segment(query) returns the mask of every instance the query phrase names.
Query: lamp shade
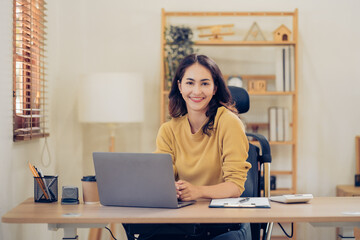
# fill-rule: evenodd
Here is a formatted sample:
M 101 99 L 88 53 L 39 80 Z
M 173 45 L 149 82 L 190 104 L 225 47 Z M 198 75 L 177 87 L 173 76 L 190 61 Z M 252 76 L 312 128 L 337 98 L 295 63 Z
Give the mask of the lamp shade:
M 144 109 L 144 95 L 143 82 L 141 74 L 135 73 L 93 73 L 85 76 L 82 80 L 78 97 L 78 105 L 79 121 L 86 123 L 118 123 L 141 122 L 143 121 Z

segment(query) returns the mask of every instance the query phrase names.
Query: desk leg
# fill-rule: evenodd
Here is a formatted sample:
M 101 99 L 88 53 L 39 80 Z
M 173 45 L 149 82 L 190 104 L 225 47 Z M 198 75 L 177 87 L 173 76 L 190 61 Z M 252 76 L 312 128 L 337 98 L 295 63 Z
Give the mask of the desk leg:
M 63 240 L 67 239 L 71 240 L 69 239 L 76 239 L 74 240 L 78 239 L 77 230 L 77 228 L 67 227 L 65 228 L 64 229 L 64 235 Z
M 354 234 L 355 240 L 360 240 L 360 228 L 356 227 L 354 229 Z
M 271 240 L 271 238 L 273 227 L 273 222 L 269 222 L 271 223 L 267 223 L 266 232 L 266 240 Z
M 64 235 L 63 240 L 69 240 L 74 239 L 74 240 L 78 239 L 77 230 L 77 228 L 103 228 L 108 225 L 106 224 L 86 224 L 78 223 L 70 224 L 62 223 L 64 224 L 59 223 L 61 224 L 48 224 L 48 229 L 53 231 L 57 231 L 59 228 L 63 228 L 64 230 Z

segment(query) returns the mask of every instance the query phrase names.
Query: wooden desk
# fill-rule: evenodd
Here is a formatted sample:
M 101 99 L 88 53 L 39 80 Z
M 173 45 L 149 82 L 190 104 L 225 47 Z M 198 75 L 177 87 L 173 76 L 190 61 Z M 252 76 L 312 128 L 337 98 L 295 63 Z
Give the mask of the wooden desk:
M 355 196 L 359 197 L 360 195 L 360 187 L 356 187 L 353 185 L 338 185 L 336 188 L 336 193 L 337 196 L 348 197 L 355 197 Z
M 198 201 L 196 204 L 179 209 L 139 208 L 115 207 L 106 207 L 99 205 L 62 205 L 59 203 L 34 203 L 32 198 L 28 199 L 2 216 L 2 222 L 7 223 L 45 223 L 49 224 L 49 229 L 64 228 L 65 237 L 76 236 L 76 228 L 83 227 L 101 227 L 110 223 L 228 223 L 251 222 L 308 222 L 315 226 L 345 226 L 360 227 L 360 197 L 348 198 L 326 197 L 328 198 L 315 198 L 308 204 L 284 204 L 271 202 L 271 209 L 242 209 L 208 208 L 209 201 Z
M 360 187 L 356 187 L 353 185 L 338 185 L 336 188 L 336 195 L 342 197 L 359 197 L 360 195 Z M 359 228 L 355 228 L 354 230 L 354 234 L 356 238 L 356 239 L 360 239 L 360 230 Z M 336 230 L 336 239 L 339 239 L 340 230 L 338 227 Z

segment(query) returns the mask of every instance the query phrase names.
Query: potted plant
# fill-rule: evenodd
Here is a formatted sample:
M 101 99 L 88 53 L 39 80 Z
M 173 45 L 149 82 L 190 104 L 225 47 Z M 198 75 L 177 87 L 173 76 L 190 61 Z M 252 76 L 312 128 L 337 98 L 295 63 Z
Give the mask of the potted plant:
M 166 40 L 165 51 L 166 55 L 165 57 L 166 79 L 168 83 L 168 87 L 170 86 L 176 70 L 180 63 L 183 58 L 188 55 L 197 51 L 193 48 L 194 42 L 192 41 L 193 33 L 191 28 L 186 26 L 175 26 L 171 25 L 165 29 L 165 42 Z

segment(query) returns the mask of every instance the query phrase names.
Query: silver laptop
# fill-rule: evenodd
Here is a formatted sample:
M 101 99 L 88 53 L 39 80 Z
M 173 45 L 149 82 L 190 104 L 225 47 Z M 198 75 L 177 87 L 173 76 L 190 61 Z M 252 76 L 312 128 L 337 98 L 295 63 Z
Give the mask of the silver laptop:
M 182 202 L 177 201 L 171 155 L 167 154 L 141 153 L 124 153 L 102 152 L 93 152 L 93 158 L 99 194 L 100 203 L 105 206 L 143 207 L 166 208 L 178 208 L 192 204 L 196 201 Z

